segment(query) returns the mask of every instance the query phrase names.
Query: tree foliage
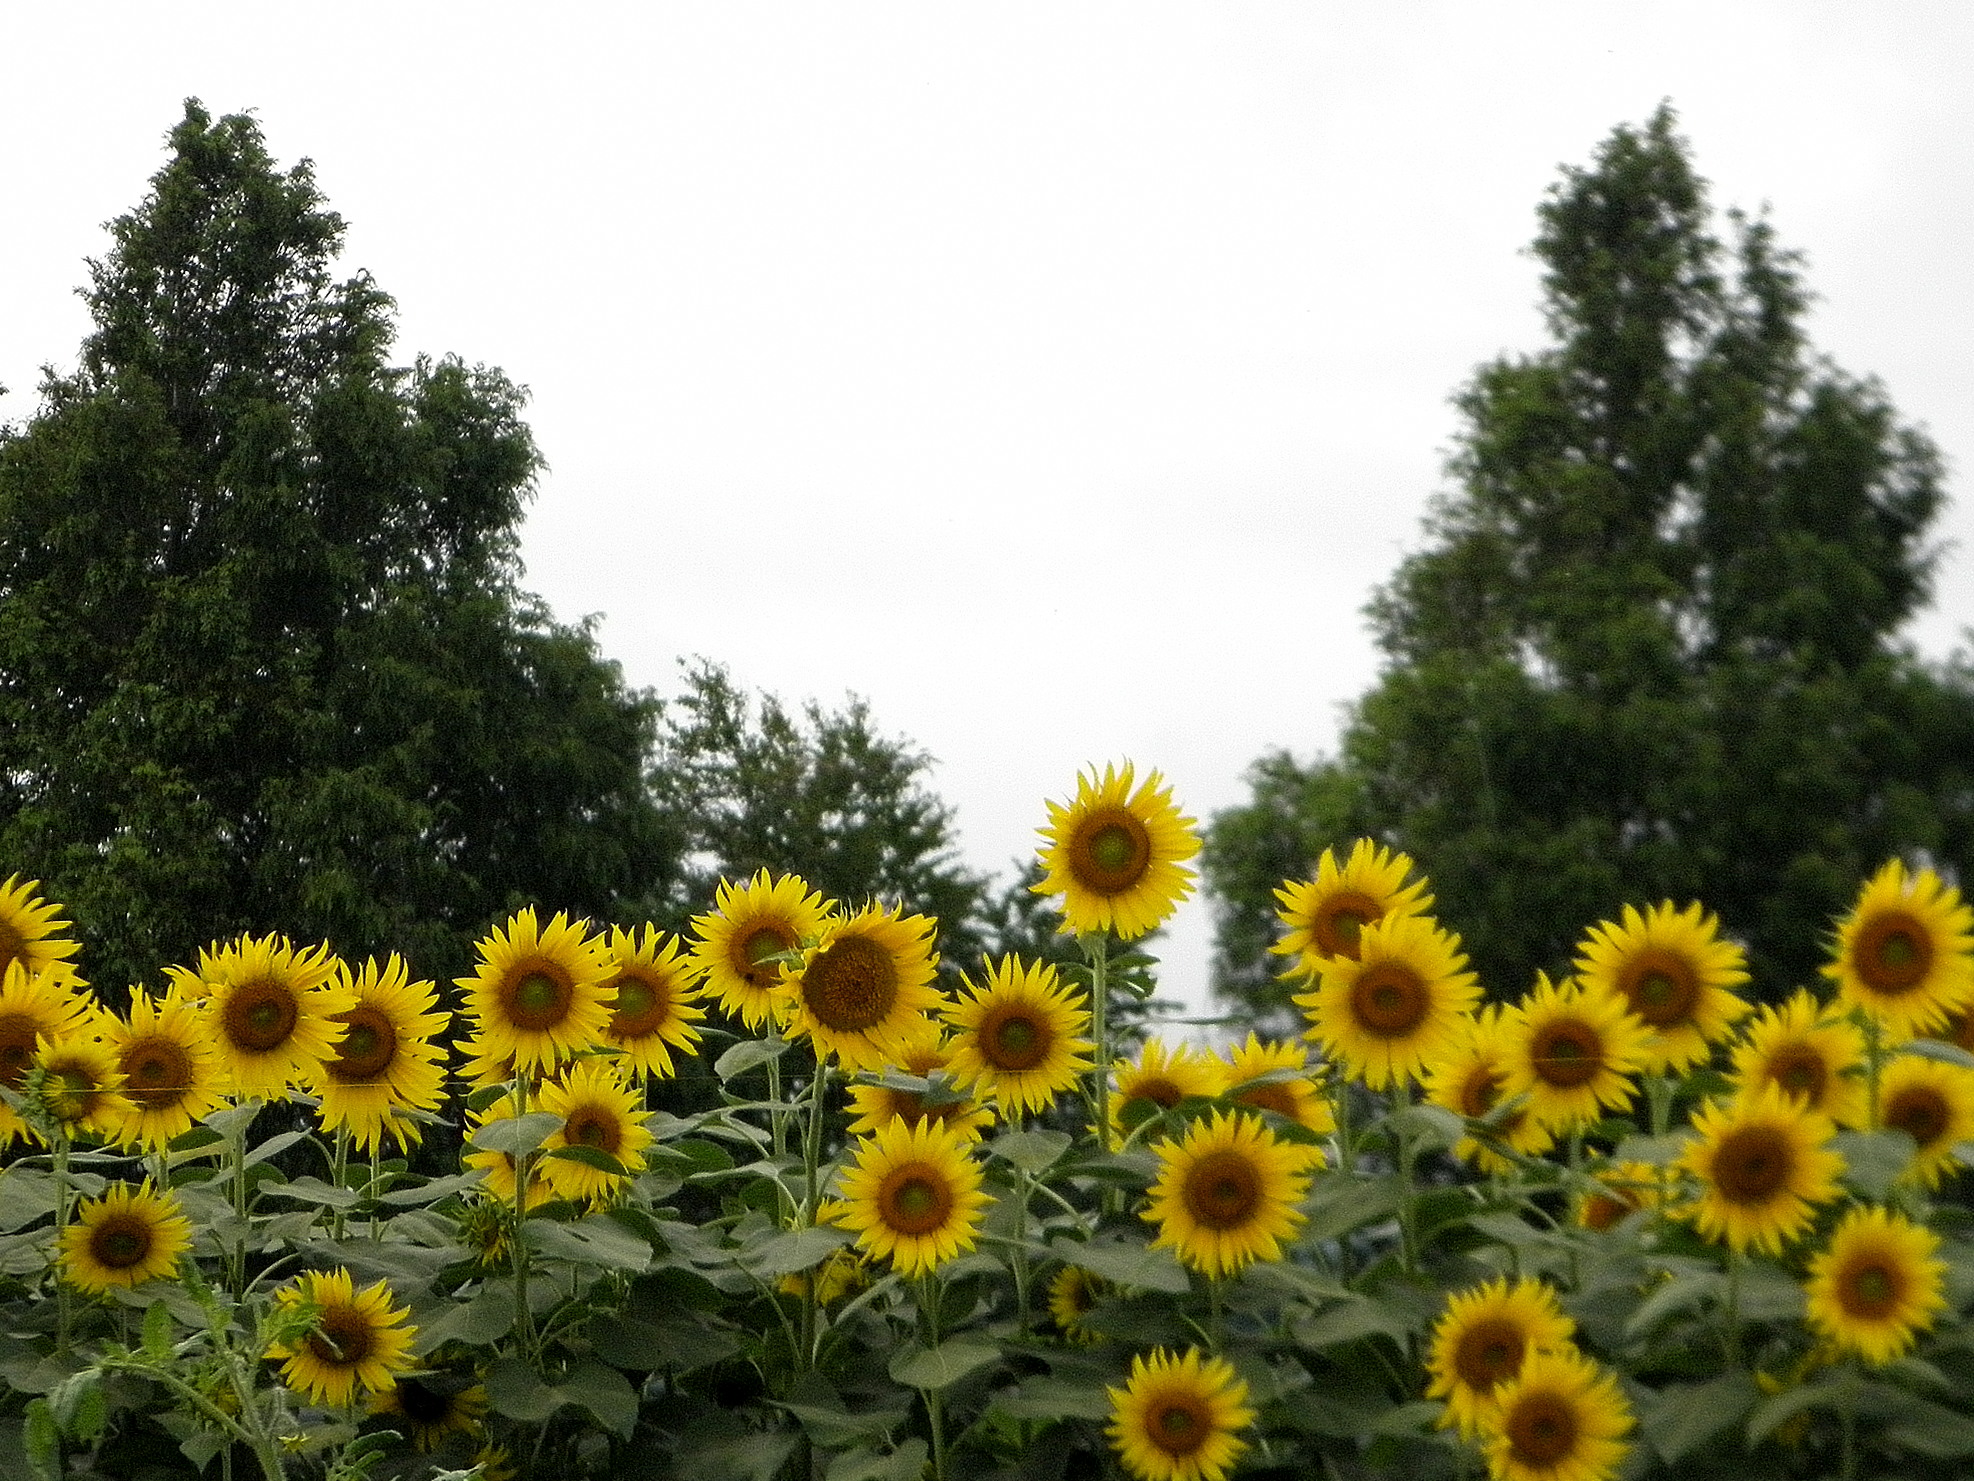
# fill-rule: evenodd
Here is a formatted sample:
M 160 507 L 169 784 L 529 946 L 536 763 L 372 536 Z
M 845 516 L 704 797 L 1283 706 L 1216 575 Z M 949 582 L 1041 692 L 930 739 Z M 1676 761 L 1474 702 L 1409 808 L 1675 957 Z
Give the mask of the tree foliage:
M 582 628 L 561 625 L 517 586 L 516 529 L 541 461 L 521 414 L 525 394 L 497 371 L 448 359 L 391 367 L 392 303 L 366 276 L 331 278 L 344 223 L 324 205 L 307 162 L 278 170 L 251 117 L 213 118 L 194 101 L 170 136 L 170 156 L 140 207 L 111 224 L 113 244 L 83 291 L 95 323 L 73 375 L 47 375 L 39 414 L 0 439 L 0 858 L 70 905 L 102 984 L 141 980 L 220 934 L 276 929 L 359 954 L 395 947 L 430 975 L 458 971 L 487 920 L 529 898 L 604 915 L 621 895 L 665 875 L 676 852 L 643 785 L 655 703 L 628 689 Z
M 1567 169 L 1540 209 L 1536 241 L 1551 346 L 1487 363 L 1455 400 L 1465 422 L 1421 550 L 1403 562 L 1368 609 L 1386 663 L 1379 683 L 1356 704 L 1336 757 L 1305 765 L 1282 751 L 1255 764 L 1252 800 L 1214 820 L 1205 864 L 1221 903 L 1217 987 L 1261 1013 L 1286 1001 L 1267 964 L 1273 884 L 1307 870 L 1319 850 L 1367 833 L 1409 850 L 1433 879 L 1439 905 L 1496 994 L 1517 996 L 1536 969 L 1565 969 L 1582 929 L 1628 902 L 1701 899 L 1749 944 L 1758 989 L 1770 998 L 1814 977 L 1819 942 L 1864 875 L 1894 852 L 1958 864 L 1974 836 L 1974 690 L 1962 669 L 1924 664 L 1898 634 L 1926 601 L 1937 554 L 1926 534 L 1943 501 L 1941 460 L 1924 434 L 1900 421 L 1880 384 L 1844 373 L 1806 344 L 1801 263 L 1764 221 L 1729 212 L 1724 242 L 1667 107 L 1639 128 L 1617 128 L 1588 167 Z

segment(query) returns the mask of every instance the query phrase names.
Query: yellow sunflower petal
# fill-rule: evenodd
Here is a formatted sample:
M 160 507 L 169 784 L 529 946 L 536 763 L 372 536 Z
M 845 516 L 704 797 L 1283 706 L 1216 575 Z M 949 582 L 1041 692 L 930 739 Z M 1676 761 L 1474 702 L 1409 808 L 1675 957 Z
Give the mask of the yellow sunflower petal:
M 1194 820 L 1180 813 L 1157 770 L 1136 787 L 1133 765 L 1127 761 L 1120 766 L 1106 765 L 1100 779 L 1093 770 L 1079 775 L 1076 798 L 1066 806 L 1047 802 L 1051 822 L 1040 830 L 1044 843 L 1039 855 L 1045 877 L 1032 888 L 1036 894 L 1060 898 L 1064 932 L 1080 934 L 1110 931 L 1126 941 L 1141 936 L 1162 923 L 1191 891 L 1193 872 L 1182 864 L 1200 849 Z

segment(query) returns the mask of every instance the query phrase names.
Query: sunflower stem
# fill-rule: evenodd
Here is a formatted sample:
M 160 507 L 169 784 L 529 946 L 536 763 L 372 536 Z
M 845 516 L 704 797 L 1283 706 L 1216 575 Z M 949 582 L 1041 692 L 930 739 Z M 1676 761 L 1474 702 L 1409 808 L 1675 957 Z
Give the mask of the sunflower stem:
M 1856 1436 L 1856 1415 L 1857 1379 L 1854 1371 L 1848 1375 L 1843 1387 L 1839 1408 L 1841 1431 L 1841 1481 L 1856 1481 L 1858 1470 Z
M 1648 1077 L 1647 1089 L 1651 1131 L 1651 1136 L 1660 1137 L 1667 1133 L 1670 1123 L 1670 1111 L 1676 1083 L 1670 1075 L 1662 1074 Z
M 913 1284 L 921 1315 L 922 1338 L 928 1350 L 938 1348 L 941 1335 L 939 1312 L 941 1291 L 939 1274 L 930 1271 Z M 942 1392 L 937 1389 L 920 1389 L 927 1410 L 932 1448 L 932 1481 L 945 1481 L 945 1442 Z
M 332 1182 L 339 1191 L 346 1185 L 348 1168 L 349 1136 L 347 1127 L 338 1125 L 335 1135 L 333 1173 Z M 343 1209 L 339 1205 L 331 1210 L 332 1239 L 338 1243 L 344 1238 L 346 1221 Z
M 1401 1198 L 1399 1213 L 1402 1267 L 1408 1273 L 1416 1272 L 1418 1264 L 1414 1169 L 1416 1146 L 1409 1118 L 1403 1115 L 1411 1107 L 1411 1089 L 1409 1080 L 1399 1077 L 1394 1080 L 1393 1100 L 1399 1113 L 1398 1154 L 1397 1158 Z
M 1884 1056 L 1881 1026 L 1873 1015 L 1867 1013 L 1862 1015 L 1867 1054 L 1868 1128 L 1873 1131 L 1882 1130 L 1881 1117 L 1881 1074 Z
M 1343 1176 L 1348 1177 L 1354 1174 L 1355 1160 L 1351 1134 L 1350 1113 L 1352 1098 L 1352 1085 L 1346 1080 L 1340 1087 L 1334 1102 L 1334 1114 L 1338 1151 L 1338 1169 Z
M 1727 1258 L 1727 1281 L 1724 1308 L 1724 1344 L 1728 1361 L 1736 1369 L 1744 1366 L 1739 1321 L 1740 1293 L 1742 1267 L 1745 1257 L 1741 1252 L 1730 1249 Z
M 248 1219 L 248 1193 L 246 1175 L 246 1138 L 257 1112 L 230 1131 L 227 1143 L 227 1155 L 230 1175 L 229 1186 L 235 1220 L 234 1238 L 227 1251 L 227 1271 L 230 1292 L 236 1302 L 244 1298 L 246 1282 L 246 1247 L 249 1236 Z
M 805 1202 L 802 1216 L 806 1226 L 812 1227 L 818 1222 L 823 1119 L 827 1098 L 829 1075 L 827 1064 L 819 1053 L 810 1085 L 810 1115 L 803 1142 L 805 1185 Z M 817 1344 L 820 1307 L 818 1286 L 820 1267 L 816 1267 L 804 1282 L 800 1348 L 797 1358 L 798 1371 L 806 1372 L 813 1364 Z
M 1107 971 L 1108 955 L 1108 932 L 1100 931 L 1086 934 L 1082 939 L 1091 971 L 1091 1000 L 1097 1133 L 1100 1148 L 1107 1153 L 1112 1150 L 1109 1105 L 1109 1086 L 1112 1058 L 1109 1030 Z
M 1026 1167 L 1016 1167 L 1020 1192 L 1016 1234 L 1013 1244 L 1011 1267 L 1016 1289 L 1017 1309 L 1017 1337 L 1025 1340 L 1030 1335 L 1031 1321 L 1030 1296 L 1030 1270 L 1027 1247 L 1029 1209 L 1035 1183 L 1033 1176 Z M 1019 1129 L 1025 1129 L 1026 1118 L 1022 1117 Z
M 1207 1280 L 1210 1302 L 1209 1351 L 1216 1357 L 1221 1356 L 1225 1346 L 1225 1300 L 1224 1283 L 1218 1275 L 1210 1275 Z
M 72 1292 L 62 1269 L 61 1241 L 72 1217 L 73 1193 L 69 1170 L 69 1140 L 65 1127 L 57 1123 L 52 1132 L 53 1167 L 58 1203 L 54 1245 L 52 1256 L 57 1276 L 58 1317 L 57 1354 L 66 1358 L 70 1347 L 72 1315 Z
M 515 1325 L 524 1354 L 532 1364 L 538 1365 L 538 1347 L 529 1298 L 529 1277 L 530 1254 L 525 1238 L 529 1184 L 532 1173 L 534 1153 L 532 1149 L 517 1153 L 515 1160 L 514 1230 L 511 1254 L 514 1272 L 515 1304 Z M 517 1119 L 525 1118 L 528 1113 L 529 1076 L 517 1064 L 514 1094 Z

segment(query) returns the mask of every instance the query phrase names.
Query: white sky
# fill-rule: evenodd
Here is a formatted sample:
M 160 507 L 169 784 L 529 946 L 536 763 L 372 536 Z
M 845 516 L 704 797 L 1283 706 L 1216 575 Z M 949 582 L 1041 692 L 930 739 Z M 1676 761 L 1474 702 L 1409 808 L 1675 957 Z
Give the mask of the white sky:
M 400 304 L 399 358 L 450 352 L 501 367 L 534 392 L 530 421 L 551 465 L 524 533 L 529 582 L 564 619 L 601 612 L 601 645 L 635 683 L 672 691 L 678 655 L 704 654 L 784 699 L 867 697 L 881 726 L 928 749 L 974 864 L 1004 867 L 1084 764 L 1125 757 L 1163 770 L 1199 817 L 1243 799 L 1242 769 L 1266 748 L 1323 749 L 1377 667 L 1360 608 L 1415 538 L 1456 422 L 1447 398 L 1487 356 L 1539 347 L 1532 212 L 1559 169 L 1670 97 L 1719 205 L 1770 206 L 1783 244 L 1809 253 L 1813 341 L 1847 370 L 1882 376 L 1899 410 L 1943 445 L 1960 495 L 1974 454 L 1974 5 L 1629 3 L 649 5 L 96 3 L 61 7 L 11 0 L 1 62 L 0 419 L 30 415 L 39 363 L 70 364 L 88 323 L 73 292 L 110 218 L 137 205 L 187 94 L 219 113 L 254 109 L 278 161 L 306 156 L 349 227 L 345 267 L 367 267 Z M 1974 608 L 1974 566 L 1951 555 L 1919 643 L 1943 655 Z M 1168 943 L 1167 992 L 1201 996 L 1209 928 L 1195 901 Z M 1964 547 L 1974 515 L 1957 503 L 1940 533 Z

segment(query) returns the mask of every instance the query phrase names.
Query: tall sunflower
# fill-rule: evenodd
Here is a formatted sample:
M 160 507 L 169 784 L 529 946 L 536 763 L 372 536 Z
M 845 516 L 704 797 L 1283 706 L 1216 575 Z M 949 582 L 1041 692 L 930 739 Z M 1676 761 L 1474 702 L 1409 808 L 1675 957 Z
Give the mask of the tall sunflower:
M 1279 1138 L 1254 1115 L 1219 1111 L 1194 1124 L 1182 1141 L 1163 1140 L 1153 1149 L 1159 1166 L 1143 1218 L 1159 1227 L 1153 1245 L 1172 1247 L 1182 1262 L 1212 1277 L 1233 1274 L 1257 1259 L 1280 1260 L 1283 1242 L 1291 1239 L 1306 1217 L 1297 1206 L 1308 1191 L 1311 1170 L 1321 1162 L 1319 1149 Z
M 869 1256 L 889 1258 L 898 1272 L 909 1277 L 925 1274 L 975 1245 L 988 1196 L 981 1191 L 982 1173 L 959 1132 L 932 1119 L 909 1126 L 901 1118 L 857 1144 L 854 1160 L 841 1176 L 841 1199 L 825 1205 L 824 1218 L 856 1233 L 858 1246 Z
M 1837 924 L 1836 960 L 1821 967 L 1824 975 L 1836 983 L 1841 1000 L 1862 1009 L 1899 1040 L 1943 1030 L 1952 1014 L 1974 1007 L 1974 908 L 1963 902 L 1959 891 L 1927 868 L 1910 875 L 1901 861 L 1892 859 L 1865 885 L 1851 912 Z
M 570 1200 L 606 1201 L 628 1185 L 628 1177 L 644 1170 L 644 1151 L 653 1141 L 639 1095 L 605 1059 L 590 1059 L 571 1066 L 559 1080 L 546 1083 L 540 1090 L 539 1109 L 564 1117 L 564 1123 L 543 1142 L 542 1175 L 554 1193 Z M 624 1175 L 571 1157 L 553 1155 L 560 1149 L 588 1148 L 612 1158 L 624 1168 Z
M 1780 1006 L 1764 1008 L 1744 1029 L 1743 1040 L 1733 1050 L 1733 1072 L 1744 1094 L 1772 1082 L 1800 1103 L 1845 1126 L 1861 1126 L 1868 1117 L 1863 1032 L 1847 1018 L 1828 1013 L 1807 990 L 1800 989 Z
M 1153 770 L 1134 791 L 1134 767 L 1128 760 L 1119 767 L 1107 764 L 1100 780 L 1094 770 L 1079 774 L 1076 798 L 1066 806 L 1048 801 L 1049 825 L 1039 830 L 1045 842 L 1039 852 L 1044 878 L 1031 889 L 1042 896 L 1061 896 L 1062 932 L 1084 934 L 1111 931 L 1126 941 L 1141 936 L 1162 923 L 1191 891 L 1194 871 L 1182 865 L 1199 851 L 1195 820 L 1180 813 L 1160 773 Z
M 1817 1207 L 1838 1197 L 1843 1158 L 1829 1145 L 1836 1129 L 1829 1119 L 1796 1103 L 1772 1083 L 1725 1104 L 1710 1103 L 1698 1109 L 1692 1119 L 1697 1138 L 1688 1145 L 1678 1165 L 1699 1181 L 1699 1201 L 1674 1211 L 1691 1220 L 1705 1237 L 1724 1242 L 1737 1253 L 1753 1247 L 1775 1254 L 1810 1227 Z
M 607 970 L 603 985 L 614 1010 L 604 1030 L 605 1041 L 620 1050 L 638 1075 L 668 1079 L 676 1072 L 672 1053 L 697 1055 L 700 1033 L 696 1025 L 706 1014 L 696 1003 L 699 996 L 698 974 L 677 941 L 647 923 L 639 933 L 612 927 L 606 947 Z
M 344 1130 L 366 1152 L 376 1152 L 387 1130 L 400 1142 L 417 1139 L 409 1112 L 435 1110 L 444 1098 L 445 1047 L 451 1015 L 440 1010 L 433 982 L 410 982 L 404 962 L 392 952 L 381 967 L 373 957 L 354 973 L 338 962 L 337 983 L 353 997 L 354 1006 L 334 1016 L 345 1029 L 331 1056 L 304 1068 L 302 1087 L 319 1098 L 322 1125 L 331 1131 Z
M 1320 1136 L 1336 1130 L 1335 1114 L 1326 1096 L 1307 1068 L 1307 1052 L 1301 1044 L 1261 1040 L 1251 1031 L 1243 1044 L 1228 1046 L 1223 1056 L 1225 1086 L 1222 1095 L 1244 1106 L 1273 1113 Z
M 1974 1140 L 1974 1069 L 1924 1057 L 1901 1054 L 1888 1059 L 1882 1070 L 1879 1088 L 1879 1121 L 1883 1127 L 1907 1132 L 1917 1145 L 1916 1156 L 1904 1176 L 1934 1189 L 1950 1171 L 1958 1171 L 1957 1145 Z
M 524 907 L 477 944 L 480 960 L 473 976 L 454 979 L 465 992 L 468 1016 L 487 1053 L 494 1057 L 510 1056 L 519 1074 L 547 1073 L 600 1041 L 610 1016 L 603 984 L 607 969 L 603 952 L 582 923 L 557 912 L 546 928 L 539 927 L 534 907 Z
M 1499 1389 L 1520 1375 L 1525 1361 L 1532 1352 L 1571 1346 L 1575 1328 L 1549 1284 L 1528 1277 L 1500 1278 L 1452 1296 L 1436 1324 L 1427 1356 L 1427 1397 L 1442 1400 L 1446 1407 L 1440 1424 L 1457 1427 L 1464 1438 L 1477 1439 L 1494 1413 Z
M 408 1324 L 409 1309 L 395 1306 L 387 1283 L 381 1280 L 357 1292 L 349 1271 L 341 1267 L 329 1272 L 309 1271 L 276 1293 L 277 1307 L 291 1311 L 311 1307 L 317 1309 L 313 1323 L 303 1335 L 269 1345 L 266 1357 L 282 1362 L 282 1378 L 289 1388 L 319 1406 L 348 1408 L 362 1391 L 366 1396 L 384 1392 L 415 1365 L 410 1351 L 417 1331 Z
M 874 1135 L 898 1116 L 911 1126 L 930 1118 L 947 1123 L 968 1141 L 977 1140 L 994 1121 L 994 1111 L 972 1091 L 958 1085 L 950 1073 L 951 1054 L 945 1038 L 936 1028 L 929 1028 L 901 1048 L 894 1069 L 928 1082 L 924 1092 L 882 1083 L 855 1083 L 848 1088 L 852 1119 L 847 1130 L 854 1136 Z
M 115 1055 L 95 1029 L 96 1014 L 91 1014 L 87 1031 L 42 1043 L 30 1066 L 29 1084 L 39 1077 L 39 1093 L 34 1097 L 43 1113 L 73 1137 L 87 1135 L 107 1141 L 116 1140 L 133 1107 L 119 1094 L 122 1080 Z
M 73 974 L 58 969 L 31 971 L 24 962 L 13 961 L 0 970 L 0 1086 L 18 1092 L 42 1045 L 86 1032 L 89 1021 L 88 1004 L 79 993 Z M 0 1100 L 0 1148 L 32 1131 L 11 1106 Z
M 1102 1340 L 1103 1335 L 1092 1320 L 1098 1302 L 1111 1292 L 1110 1284 L 1103 1278 L 1079 1266 L 1065 1265 L 1051 1278 L 1048 1289 L 1048 1306 L 1051 1319 L 1065 1340 L 1082 1345 L 1093 1345 Z
M 1121 1140 L 1156 1115 L 1194 1097 L 1211 1098 L 1219 1095 L 1226 1085 L 1224 1064 L 1185 1043 L 1169 1047 L 1161 1040 L 1153 1036 L 1144 1041 L 1136 1061 L 1114 1064 L 1116 1083 L 1109 1102 L 1112 1130 Z
M 122 1183 L 112 1185 L 102 1196 L 84 1201 L 73 1222 L 61 1231 L 62 1278 L 71 1285 L 88 1292 L 103 1293 L 117 1287 L 132 1288 L 146 1282 L 175 1275 L 181 1257 L 192 1247 L 193 1228 L 175 1194 L 155 1192 L 148 1183 L 136 1187 Z
M 1811 1327 L 1830 1344 L 1876 1365 L 1888 1364 L 1909 1349 L 1920 1332 L 1930 1328 L 1936 1315 L 1949 1307 L 1944 1288 L 1947 1264 L 1937 1257 L 1942 1241 L 1930 1228 L 1912 1223 L 1905 1215 L 1879 1207 L 1859 1206 L 1850 1209 L 1833 1233 L 1827 1248 L 1810 1260 L 1807 1283 L 1807 1316 Z
M 1574 1131 L 1595 1123 L 1605 1110 L 1622 1111 L 1629 1106 L 1636 1090 L 1632 1077 L 1641 1063 L 1649 1030 L 1616 991 L 1575 982 L 1553 984 L 1540 972 L 1536 985 L 1516 1010 L 1505 1018 L 1506 1094 L 1529 1096 L 1529 1116 L 1556 1132 Z
M 332 1056 L 344 1030 L 335 1016 L 355 1007 L 354 994 L 336 981 L 337 963 L 325 944 L 298 951 L 286 938 L 271 934 L 261 938 L 244 936 L 214 952 L 201 954 L 199 975 L 207 994 L 207 1017 L 215 1032 L 229 1091 L 246 1099 L 279 1097 L 313 1065 Z
M 1113 1412 L 1106 1431 L 1125 1469 L 1138 1481 L 1224 1481 L 1249 1444 L 1239 1433 L 1254 1423 L 1248 1387 L 1225 1358 L 1204 1356 L 1194 1348 L 1174 1357 L 1161 1347 L 1148 1356 L 1134 1354 L 1130 1376 L 1124 1386 L 1107 1388 Z
M 18 964 L 30 978 L 54 968 L 64 977 L 73 978 L 73 968 L 66 963 L 78 951 L 78 943 L 57 933 L 68 929 L 70 922 L 61 919 L 62 906 L 44 901 L 38 893 L 39 881 L 24 881 L 15 873 L 0 885 L 0 980 L 4 980 L 10 968 Z
M 1428 1061 L 1425 1074 L 1425 1099 L 1472 1122 L 1492 1117 L 1503 1100 L 1508 1076 L 1508 1012 L 1499 1004 L 1488 1004 L 1468 1020 L 1453 1049 Z M 1554 1146 L 1554 1132 L 1522 1107 L 1505 1113 L 1484 1134 L 1468 1133 L 1454 1146 L 1454 1153 L 1487 1173 L 1502 1174 L 1512 1171 L 1516 1164 L 1499 1146 L 1526 1157 L 1540 1156 Z
M 1356 958 L 1361 929 L 1386 916 L 1424 915 L 1434 902 L 1424 879 L 1406 882 L 1413 867 L 1412 859 L 1367 839 L 1356 840 L 1345 863 L 1339 867 L 1335 853 L 1327 847 L 1319 858 L 1312 881 L 1287 881 L 1273 892 L 1278 903 L 1277 916 L 1287 931 L 1269 951 L 1293 958 L 1284 976 L 1315 975 L 1318 963 L 1332 957 Z
M 693 920 L 696 939 L 688 958 L 727 1013 L 742 1020 L 748 1031 L 755 1032 L 783 1017 L 787 1004 L 785 959 L 817 940 L 835 909 L 797 875 L 771 876 L 764 867 L 742 886 L 723 879 L 717 888 L 715 910 Z
M 901 1048 L 926 1029 L 926 1015 L 944 1001 L 933 980 L 938 958 L 932 947 L 937 924 L 927 916 L 902 914 L 902 907 L 872 904 L 848 916 L 829 919 L 816 943 L 804 949 L 800 964 L 791 974 L 785 1031 L 790 1038 L 810 1038 L 819 1060 L 833 1055 L 851 1069 L 875 1071 L 894 1061 Z
M 1497 1389 L 1497 1418 L 1484 1445 L 1493 1481 L 1614 1481 L 1630 1448 L 1622 1437 L 1635 1426 L 1631 1407 L 1611 1375 L 1572 1347 L 1531 1352 L 1519 1375 Z
M 963 975 L 961 994 L 941 1010 L 952 1031 L 951 1070 L 957 1080 L 990 1096 L 1008 1119 L 1049 1108 L 1060 1093 L 1074 1088 L 1093 1067 L 1086 995 L 1063 985 L 1053 964 L 1028 964 L 1011 955 L 989 966 L 987 982 L 979 987 Z
M 463 1155 L 461 1160 L 463 1169 L 480 1171 L 484 1174 L 478 1189 L 490 1200 L 501 1207 L 512 1208 L 516 1200 L 518 1171 L 517 1159 L 509 1152 L 475 1147 Z M 467 1139 L 470 1144 L 476 1131 L 495 1122 L 515 1119 L 520 1112 L 514 1095 L 510 1092 L 478 1111 L 468 1111 Z M 555 1198 L 556 1194 L 545 1178 L 542 1158 L 531 1162 L 525 1207 L 530 1210 Z
M 1311 1025 L 1306 1036 L 1373 1090 L 1419 1077 L 1428 1061 L 1453 1047 L 1481 992 L 1458 939 L 1426 916 L 1388 916 L 1362 927 L 1357 958 L 1329 957 L 1318 963 L 1316 988 L 1293 998 L 1307 1012 Z
M 1720 938 L 1718 920 L 1695 902 L 1678 911 L 1667 900 L 1643 913 L 1626 904 L 1621 923 L 1599 922 L 1578 945 L 1575 965 L 1580 978 L 1591 991 L 1609 991 L 1621 996 L 1650 1031 L 1641 1052 L 1641 1068 L 1652 1073 L 1678 1072 L 1708 1060 L 1712 1049 L 1751 1008 L 1733 989 L 1749 980 L 1743 948 Z
M 160 998 L 133 987 L 128 1020 L 107 1016 L 102 1021 L 103 1036 L 121 1076 L 121 1096 L 130 1108 L 118 1126 L 117 1139 L 122 1146 L 158 1151 L 208 1113 L 225 1104 L 219 1081 L 219 1055 L 200 1007 L 176 983 Z

